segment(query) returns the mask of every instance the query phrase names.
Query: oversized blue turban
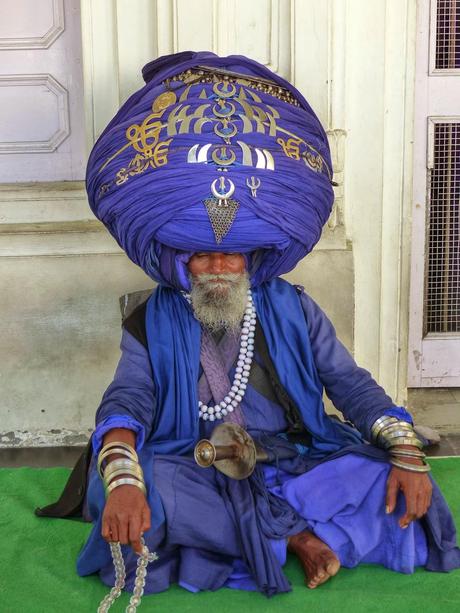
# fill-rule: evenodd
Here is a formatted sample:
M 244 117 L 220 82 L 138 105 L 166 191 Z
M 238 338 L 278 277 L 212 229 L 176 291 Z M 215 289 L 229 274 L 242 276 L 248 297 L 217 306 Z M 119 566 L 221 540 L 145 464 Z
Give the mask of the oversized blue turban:
M 189 288 L 185 265 L 191 253 L 207 251 L 246 253 L 252 285 L 257 285 L 294 268 L 298 261 L 312 250 L 330 213 L 333 201 L 331 161 L 326 134 L 318 119 L 300 92 L 285 80 L 258 63 L 242 56 L 219 57 L 209 52 L 185 52 L 159 58 L 142 69 L 146 85 L 128 99 L 100 136 L 91 153 L 87 170 L 87 190 L 91 208 L 134 262 L 158 282 L 183 289 Z

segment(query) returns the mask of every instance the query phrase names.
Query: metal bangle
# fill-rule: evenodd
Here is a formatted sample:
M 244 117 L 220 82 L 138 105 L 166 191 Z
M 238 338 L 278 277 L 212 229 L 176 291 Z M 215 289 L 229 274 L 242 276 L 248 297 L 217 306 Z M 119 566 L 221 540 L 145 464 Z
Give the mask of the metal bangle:
M 132 453 L 137 455 L 135 450 L 133 446 L 127 443 L 118 441 L 112 441 L 103 446 L 102 450 L 101 448 L 101 452 L 102 452 L 111 448 L 116 447 L 120 447 L 132 452 Z
M 424 473 L 430 472 L 431 468 L 428 464 L 425 463 L 421 466 L 413 464 L 409 464 L 404 462 L 401 462 L 394 458 L 390 458 L 390 463 L 394 466 L 411 472 Z
M 101 449 L 99 455 L 107 455 L 119 453 L 123 453 L 125 455 L 129 455 L 137 459 L 138 459 L 137 453 L 134 449 L 129 446 L 123 446 L 116 444 L 111 444 Z
M 380 430 L 375 440 L 377 441 L 385 438 L 392 435 L 396 432 L 409 433 L 413 432 L 413 428 L 405 422 L 401 422 L 403 423 L 397 421 L 386 425 L 382 428 Z
M 102 476 L 102 462 L 109 456 L 118 454 L 127 457 L 134 462 L 138 462 L 138 457 L 136 453 L 132 454 L 132 453 L 124 449 L 120 449 L 116 450 L 108 450 L 99 454 L 98 458 L 97 469 L 100 475 Z
M 382 416 L 375 421 L 371 428 L 371 432 L 372 438 L 376 439 L 381 429 L 388 423 L 393 423 L 398 421 L 397 418 L 390 416 Z
M 103 470 L 101 474 L 102 478 L 106 478 L 112 472 L 120 468 L 129 469 L 134 469 L 140 467 L 139 463 L 133 460 L 127 459 L 123 459 L 119 458 L 119 459 L 109 462 Z
M 393 447 L 389 450 L 390 455 L 405 457 L 410 457 L 423 459 L 427 456 L 426 455 L 423 451 L 419 451 L 406 449 L 397 449 Z
M 122 442 L 113 441 L 108 443 L 101 448 L 100 453 L 104 453 L 104 452 L 114 448 L 122 448 L 137 456 L 136 450 L 130 445 L 126 443 Z
M 397 438 L 403 437 L 410 438 L 418 438 L 416 434 L 413 430 L 403 429 L 398 429 L 385 434 L 381 435 L 378 440 L 387 441 Z
M 133 475 L 142 481 L 144 480 L 144 474 L 140 466 L 132 466 L 125 468 L 116 468 L 108 473 L 104 473 L 104 482 L 107 483 L 113 479 L 116 475 L 120 475 L 127 474 Z
M 407 422 L 398 421 L 390 424 L 386 425 L 380 430 L 379 435 L 380 435 L 386 432 L 390 431 L 399 430 L 397 429 L 408 431 L 413 431 L 413 426 Z
M 402 438 L 397 438 L 390 441 L 386 441 L 382 448 L 387 450 L 394 447 L 401 445 L 402 446 L 414 446 L 419 449 L 423 449 L 423 444 L 421 440 L 417 438 L 400 437 Z
M 126 443 L 122 442 L 114 442 L 116 441 L 108 443 L 100 450 L 100 453 L 104 453 L 110 449 L 116 448 L 120 448 L 124 449 L 129 452 L 138 459 L 136 450 L 130 445 Z
M 125 474 L 129 473 L 133 475 L 138 476 L 143 481 L 143 472 L 141 467 L 138 464 L 137 466 L 125 467 L 126 468 L 120 467 L 116 467 L 109 472 L 106 471 L 104 474 L 104 481 L 107 482 L 112 479 L 113 479 L 116 474 Z
M 128 471 L 137 472 L 143 476 L 143 472 L 140 464 L 132 462 L 128 460 L 129 461 L 121 461 L 124 463 L 113 466 L 112 467 L 112 463 L 107 466 L 104 472 L 104 480 L 106 480 L 113 475 L 113 473 L 119 470 L 123 470 Z
M 145 495 L 146 493 L 146 488 L 144 483 L 134 478 L 119 478 L 114 481 L 108 486 L 106 491 L 107 495 L 117 488 L 123 485 L 133 485 L 137 487 L 142 490 Z
M 132 476 L 145 484 L 142 469 L 137 470 L 129 469 L 119 469 L 114 471 L 108 476 L 104 478 L 104 486 L 107 490 L 107 488 L 115 477 L 120 477 L 121 475 Z
M 403 420 L 398 420 L 400 419 L 393 418 L 393 421 L 385 423 L 382 425 L 382 429 L 384 429 L 391 426 L 399 425 L 405 427 L 403 426 L 408 426 L 412 427 L 410 423 Z
M 390 424 L 384 425 L 379 432 L 379 436 L 384 436 L 388 433 L 396 430 L 413 431 L 413 427 L 407 422 L 398 421 Z

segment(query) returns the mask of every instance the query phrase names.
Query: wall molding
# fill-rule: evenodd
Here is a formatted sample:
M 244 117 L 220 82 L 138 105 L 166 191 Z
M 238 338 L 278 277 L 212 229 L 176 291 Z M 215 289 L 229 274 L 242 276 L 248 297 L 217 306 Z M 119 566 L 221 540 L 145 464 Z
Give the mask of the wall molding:
M 60 257 L 107 256 L 127 257 L 123 251 L 105 229 L 103 225 L 95 222 L 89 222 L 85 224 L 76 224 L 65 226 L 46 227 L 41 229 L 14 228 L 11 232 L 0 232 L 0 260 L 7 258 L 19 259 L 43 257 Z
M 44 74 L 2 75 L 0 75 L 0 87 L 21 87 L 25 86 L 40 87 L 45 87 L 55 96 L 56 100 L 58 123 L 58 128 L 46 141 L 26 141 L 0 142 L 0 153 L 38 153 L 51 152 L 55 151 L 58 147 L 70 134 L 69 104 L 68 95 L 68 91 L 50 74 Z
M 48 30 L 42 36 L 10 38 L 0 38 L 0 50 L 16 50 L 21 49 L 25 50 L 30 49 L 48 49 L 65 30 L 64 9 L 64 0 L 51 0 L 53 8 L 53 22 Z
M 101 222 L 95 218 L 89 206 L 83 181 L 58 183 L 6 184 L 0 185 L 0 257 L 16 258 L 50 256 L 56 257 L 94 255 L 125 255 Z

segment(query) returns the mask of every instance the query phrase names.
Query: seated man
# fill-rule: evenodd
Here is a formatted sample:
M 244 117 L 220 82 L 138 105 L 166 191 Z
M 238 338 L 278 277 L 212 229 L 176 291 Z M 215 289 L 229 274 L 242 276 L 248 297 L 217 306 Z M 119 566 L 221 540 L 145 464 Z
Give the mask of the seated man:
M 312 442 L 305 431 L 296 432 L 294 420 L 270 377 L 271 370 L 257 351 L 257 338 L 266 327 L 256 328 L 255 352 L 250 349 L 242 360 L 242 343 L 251 341 L 250 323 L 253 312 L 245 259 L 240 253 L 195 253 L 188 262 L 191 279 L 190 305 L 181 294 L 176 299 L 200 322 L 202 331 L 198 388 L 200 415 L 199 436 L 208 438 L 222 417 L 243 425 L 252 436 L 271 453 L 274 462 L 261 465 L 245 483 L 235 482 L 213 469 L 204 470 L 195 464 L 192 454 L 160 453 L 153 458 L 152 480 L 164 510 L 165 522 L 152 531 L 149 504 L 142 490 L 134 485 L 120 485 L 109 494 L 98 528 L 107 541 L 118 541 L 140 551 L 140 535 L 147 531 L 149 545 L 160 557 L 148 572 L 146 592 L 162 591 L 174 580 L 190 590 L 215 589 L 223 585 L 260 590 L 268 594 L 290 589 L 280 570 L 288 548 L 298 555 L 305 569 L 307 586 L 314 589 L 344 566 L 351 567 L 361 562 L 378 563 L 407 574 L 422 565 L 435 569 L 460 558 L 452 541 L 444 551 L 429 551 L 424 527 L 419 521 L 429 510 L 433 486 L 425 473 L 416 471 L 424 464 L 417 445 L 396 445 L 390 453 L 402 453 L 403 464 L 391 467 L 391 457 L 373 446 L 365 445 L 357 432 L 322 415 L 315 415 L 310 428 L 318 442 Z M 265 306 L 280 319 L 282 328 L 296 327 L 315 367 L 305 373 L 307 393 L 316 393 L 319 404 L 321 391 L 314 374 L 321 380 L 338 407 L 370 440 L 372 427 L 383 416 L 398 416 L 410 429 L 410 415 L 396 407 L 365 370 L 359 368 L 337 338 L 326 316 L 306 293 L 277 278 L 263 293 L 274 302 Z M 97 454 L 103 444 L 122 442 L 139 449 L 148 432 L 155 430 L 155 386 L 152 368 L 174 367 L 149 358 L 150 299 L 125 320 L 120 365 L 99 409 L 93 444 Z M 436 491 L 436 511 L 426 519 L 430 535 L 453 530 L 451 523 L 439 525 L 438 513 L 448 514 Z M 94 570 L 93 543 L 80 555 L 79 570 L 83 575 Z M 113 567 L 110 560 L 100 570 L 104 582 L 114 584 Z M 133 554 L 127 554 L 128 584 L 133 581 L 136 559 Z M 247 363 L 249 377 L 235 378 Z M 278 337 L 276 347 L 282 350 L 283 338 Z M 242 400 L 231 405 L 238 392 Z M 315 410 L 311 396 L 308 412 Z
M 413 430 L 410 414 L 395 405 L 366 371 L 358 367 L 338 339 L 329 320 L 304 290 L 279 278 L 313 248 L 332 207 L 331 169 L 326 134 L 298 90 L 266 68 L 240 56 L 220 58 L 210 53 L 186 53 L 154 61 L 143 70 L 147 85 L 128 100 L 95 145 L 88 166 L 87 188 L 91 206 L 130 256 L 159 284 L 151 297 L 124 320 L 121 362 L 97 412 L 86 508 L 95 526 L 77 561 L 80 575 L 99 572 L 103 581 L 112 586 L 116 576 L 108 542 L 132 545 L 124 550 L 128 590 L 133 590 L 141 536 L 159 559 L 145 569 L 145 593 L 159 592 L 175 582 L 192 591 L 215 590 L 223 586 L 258 590 L 269 596 L 290 590 L 282 569 L 288 548 L 301 559 L 309 588 L 315 588 L 337 573 L 341 565 L 352 568 L 361 562 L 376 563 L 409 574 L 416 566 L 445 571 L 460 566 L 452 518 L 440 492 L 428 477 L 421 442 Z M 210 437 L 216 425 L 228 421 L 242 426 L 267 453 L 248 479 L 234 480 L 213 468 L 203 469 L 194 462 L 193 451 L 198 439 Z M 323 387 L 347 422 L 327 416 L 322 401 Z

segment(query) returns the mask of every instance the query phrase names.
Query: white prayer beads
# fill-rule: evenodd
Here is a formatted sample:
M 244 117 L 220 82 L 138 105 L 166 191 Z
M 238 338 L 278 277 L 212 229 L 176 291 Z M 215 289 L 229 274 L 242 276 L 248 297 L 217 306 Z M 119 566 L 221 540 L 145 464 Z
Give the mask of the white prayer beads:
M 248 289 L 248 300 L 243 319 L 240 344 L 240 349 L 233 383 L 229 392 L 222 402 L 213 406 L 208 406 L 201 401 L 198 401 L 199 413 L 199 417 L 205 421 L 208 420 L 212 422 L 221 419 L 229 413 L 233 412 L 238 405 L 242 402 L 249 378 L 254 352 L 254 342 L 256 322 L 256 313 L 252 297 L 251 291 Z
M 109 593 L 101 602 L 96 613 L 106 613 L 115 601 L 120 595 L 122 590 L 125 585 L 126 575 L 125 565 L 121 551 L 121 547 L 119 542 L 111 542 L 110 547 L 115 570 L 115 584 Z M 136 613 L 137 608 L 141 602 L 141 598 L 144 592 L 145 580 L 147 572 L 146 568 L 149 563 L 158 559 L 158 555 L 154 552 L 150 553 L 145 543 L 143 538 L 141 538 L 142 548 L 142 553 L 138 556 L 134 589 L 125 613 Z

